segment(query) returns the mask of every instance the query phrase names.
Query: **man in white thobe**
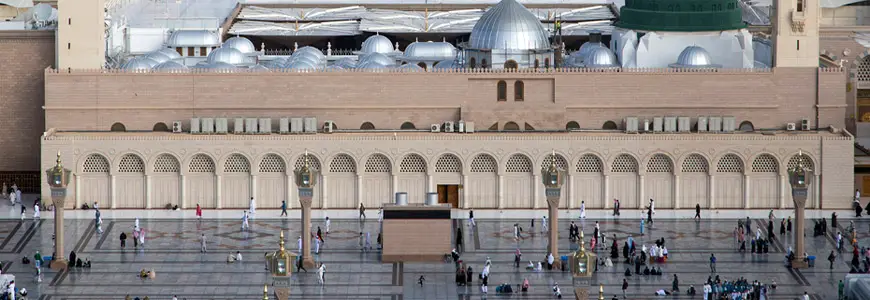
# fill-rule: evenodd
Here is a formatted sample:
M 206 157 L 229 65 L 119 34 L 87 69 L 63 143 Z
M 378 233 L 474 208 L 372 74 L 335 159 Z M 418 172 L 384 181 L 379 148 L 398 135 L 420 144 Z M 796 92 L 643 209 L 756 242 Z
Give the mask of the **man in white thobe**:
M 256 205 L 255 201 L 253 197 L 251 197 L 250 202 L 250 210 L 251 214 L 254 214 L 256 210 Z
M 14 281 L 11 281 L 6 292 L 7 292 L 8 295 L 10 300 L 15 300 L 15 285 Z
M 319 254 L 319 252 L 321 245 L 321 240 L 317 237 L 314 238 L 315 242 L 315 254 Z
M 318 269 L 318 275 L 319 283 L 322 285 L 326 284 L 325 283 L 325 266 L 326 265 L 322 264 L 321 265 Z
M 655 210 L 654 201 L 651 197 L 650 202 L 650 209 L 653 215 L 654 213 L 655 215 Z
M 326 234 L 329 234 L 330 230 L 330 226 L 331 222 L 328 216 L 324 218 L 326 219 L 325 220 Z
M 542 216 L 542 231 L 540 232 L 544 233 L 548 231 L 548 225 L 547 218 L 546 216 Z
M 302 255 L 303 241 L 301 236 L 300 235 L 297 242 L 298 244 L 298 251 L 299 255 Z
M 249 218 L 247 212 L 243 212 L 243 216 L 242 221 L 241 230 L 244 231 L 249 229 Z
M 580 214 L 580 218 L 585 220 L 586 216 L 585 201 L 581 201 Z
M 201 236 L 201 252 L 207 252 L 207 247 L 206 238 L 204 234 L 204 232 Z
M 135 220 L 134 227 L 135 228 L 139 228 L 140 224 L 138 216 Z
M 37 202 L 34 206 L 34 211 L 33 218 L 35 219 L 39 219 L 40 217 L 40 207 L 38 203 Z
M 22 204 L 23 205 L 22 191 L 16 187 L 16 201 Z

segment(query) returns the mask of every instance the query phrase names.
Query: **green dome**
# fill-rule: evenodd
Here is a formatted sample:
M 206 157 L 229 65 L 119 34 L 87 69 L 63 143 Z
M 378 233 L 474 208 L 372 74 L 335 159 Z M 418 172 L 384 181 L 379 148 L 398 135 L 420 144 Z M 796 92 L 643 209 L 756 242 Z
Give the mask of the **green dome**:
M 740 29 L 747 27 L 742 20 L 741 9 L 737 0 L 626 0 L 625 4 L 620 10 L 620 19 L 615 26 L 622 28 L 649 31 L 676 31 L 680 32 L 699 31 L 716 31 Z

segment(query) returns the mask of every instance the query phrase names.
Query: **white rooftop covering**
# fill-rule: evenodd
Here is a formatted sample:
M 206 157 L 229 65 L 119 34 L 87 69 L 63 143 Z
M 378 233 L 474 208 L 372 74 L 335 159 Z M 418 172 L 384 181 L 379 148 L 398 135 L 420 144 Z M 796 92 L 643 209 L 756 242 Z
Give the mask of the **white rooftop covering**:
M 239 0 L 185 0 L 181 1 L 171 0 L 111 0 L 106 4 L 112 19 L 125 19 L 129 27 L 144 28 L 166 28 L 185 29 L 217 28 L 228 16 Z
M 427 4 L 431 5 L 444 4 L 482 4 L 493 5 L 497 4 L 500 0 L 244 0 L 244 4 L 250 5 L 269 4 L 310 4 L 314 5 L 318 4 L 341 5 L 359 5 L 382 4 Z M 524 4 L 552 4 L 556 5 L 560 4 L 567 5 L 598 4 L 607 4 L 614 1 L 606 0 L 517 0 L 517 2 Z
M 17 8 L 24 8 L 33 7 L 34 5 L 32 0 L 0 0 L 0 4 L 9 6 Z
M 314 22 L 300 23 L 281 23 L 257 21 L 241 21 L 234 24 L 229 30 L 229 34 L 234 35 L 267 36 L 351 36 L 360 34 L 360 21 L 348 20 L 346 21 Z

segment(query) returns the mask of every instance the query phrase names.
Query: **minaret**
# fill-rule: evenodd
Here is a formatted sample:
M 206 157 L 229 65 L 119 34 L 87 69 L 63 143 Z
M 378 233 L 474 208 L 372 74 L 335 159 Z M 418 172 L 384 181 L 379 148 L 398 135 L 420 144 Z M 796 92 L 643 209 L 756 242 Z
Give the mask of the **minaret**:
M 819 23 L 820 5 L 819 0 L 774 0 L 775 12 L 772 19 L 773 24 L 774 52 L 773 61 L 775 67 L 811 67 L 816 68 L 820 65 L 818 61 L 819 53 Z
M 57 69 L 99 69 L 105 67 L 105 54 L 106 50 L 105 31 L 105 0 L 58 0 L 57 5 L 58 10 L 56 40 Z

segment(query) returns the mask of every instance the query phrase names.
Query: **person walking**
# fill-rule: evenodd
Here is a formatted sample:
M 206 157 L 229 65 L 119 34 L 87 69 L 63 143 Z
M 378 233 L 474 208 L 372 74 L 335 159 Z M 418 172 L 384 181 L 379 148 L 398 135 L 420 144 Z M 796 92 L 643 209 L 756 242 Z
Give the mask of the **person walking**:
M 331 222 L 328 216 L 326 217 L 325 218 L 326 234 L 328 235 L 330 231 L 330 226 Z
M 518 242 L 521 238 L 521 234 L 520 233 L 521 231 L 518 225 L 518 224 L 515 223 L 514 226 L 514 240 Z
M 318 269 L 318 277 L 320 285 L 325 285 L 325 264 L 321 263 L 320 267 Z
M 203 253 L 207 252 L 207 243 L 206 238 L 204 234 L 205 233 L 201 234 L 201 240 L 200 238 L 201 244 L 201 253 Z
M 780 225 L 780 234 L 781 236 L 785 236 L 786 231 L 785 222 L 787 220 L 783 219 L 782 218 Z
M 717 260 L 714 254 L 712 253 L 711 252 L 710 261 L 710 265 L 711 273 L 716 273 L 716 262 Z
M 196 215 L 198 220 L 201 220 L 202 218 L 202 209 L 200 205 L 201 204 L 197 204 L 196 209 Z
M 520 264 L 522 254 L 519 248 L 517 248 L 515 252 L 514 263 L 515 263 L 515 267 L 518 268 Z
M 654 200 L 655 199 L 650 198 L 649 204 L 650 208 L 650 209 L 653 215 L 655 213 Z
M 787 221 L 787 226 L 786 224 L 787 232 L 791 233 L 792 229 L 792 225 L 791 216 L 788 216 Z
M 246 211 L 243 211 L 243 214 L 241 227 L 241 231 L 245 231 L 249 229 L 249 217 Z
M 584 219 L 586 218 L 586 214 L 585 201 L 581 201 L 580 212 L 580 219 Z
M 255 214 L 256 208 L 256 203 L 254 197 L 251 197 L 250 200 L 250 205 L 249 209 L 251 214 Z
M 36 220 L 40 219 L 40 207 L 38 202 L 37 201 L 34 205 L 34 211 L 33 216 L 34 220 Z
M 282 201 L 281 210 L 282 210 L 280 216 L 288 216 L 287 211 L 286 201 Z
M 474 212 L 472 208 L 469 212 L 469 218 L 470 226 L 474 227 L 476 224 L 474 218 Z
M 98 234 L 102 234 L 103 233 L 102 226 L 101 212 L 97 209 L 95 212 L 95 218 L 96 230 Z
M 359 208 L 359 218 L 360 220 L 364 220 L 366 219 L 365 210 L 366 209 L 363 203 L 360 203 Z
M 316 236 L 314 240 L 315 240 L 315 254 L 319 254 L 319 251 L 321 247 L 322 241 L 319 236 Z
M 645 225 L 645 219 L 642 217 L 640 221 L 640 235 L 642 236 L 644 235 Z
M 40 269 L 42 261 L 42 256 L 39 251 L 40 250 L 36 250 L 34 257 L 34 264 L 37 271 Z
M 548 232 L 548 221 L 546 216 L 542 216 L 542 220 L 541 221 L 542 225 L 541 232 L 543 233 Z
M 829 269 L 831 269 L 833 268 L 833 264 L 836 258 L 836 256 L 833 250 L 832 250 L 829 255 L 827 259 L 829 262 Z
M 613 216 L 619 216 L 620 214 L 620 210 L 619 212 L 620 206 L 620 204 L 618 199 L 614 198 L 614 205 Z
M 626 292 L 626 291 L 628 288 L 628 283 L 626 279 L 624 277 L 623 281 L 622 286 L 623 299 L 627 299 Z
M 305 271 L 307 274 L 307 270 L 304 266 L 303 261 L 301 256 L 299 256 L 296 261 L 297 271 L 297 272 L 301 271 Z M 301 250 L 301 247 L 300 248 Z
M 679 280 L 677 274 L 674 274 L 673 278 L 672 287 L 672 292 L 675 293 L 679 292 Z
M 120 246 L 122 249 L 125 248 L 126 244 L 127 237 L 126 233 L 122 231 L 120 235 Z
M 647 219 L 649 224 L 653 224 L 652 213 L 652 208 L 649 208 L 647 211 Z
M 304 252 L 302 252 L 303 247 L 303 243 L 302 238 L 300 235 L 297 241 L 298 247 L 298 252 L 300 255 Z
M 695 211 L 696 212 L 694 217 L 696 220 L 700 220 L 701 219 L 700 212 L 701 214 L 701 209 L 700 204 L 696 204 Z

